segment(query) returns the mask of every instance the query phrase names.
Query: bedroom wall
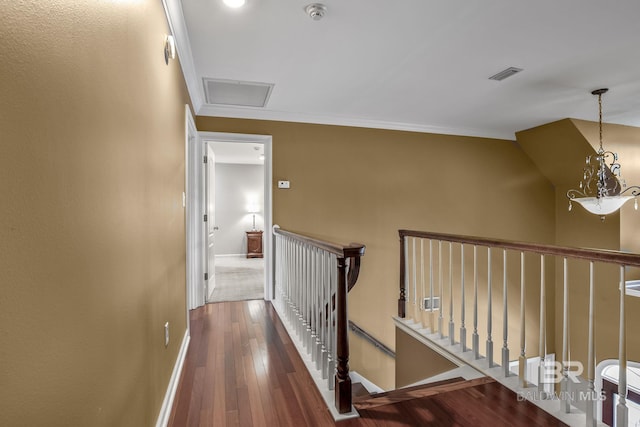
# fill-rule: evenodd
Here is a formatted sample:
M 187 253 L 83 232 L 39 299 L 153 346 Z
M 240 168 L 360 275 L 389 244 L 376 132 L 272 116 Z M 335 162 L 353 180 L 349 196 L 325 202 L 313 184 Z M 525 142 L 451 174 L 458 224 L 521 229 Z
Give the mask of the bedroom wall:
M 257 205 L 261 211 L 255 215 L 256 230 L 264 230 L 264 165 L 255 165 L 216 163 L 215 176 L 215 192 L 216 204 L 215 223 L 219 228 L 215 235 L 215 255 L 235 255 L 247 253 L 247 242 L 245 232 L 253 229 L 253 217 L 248 212 L 250 205 Z

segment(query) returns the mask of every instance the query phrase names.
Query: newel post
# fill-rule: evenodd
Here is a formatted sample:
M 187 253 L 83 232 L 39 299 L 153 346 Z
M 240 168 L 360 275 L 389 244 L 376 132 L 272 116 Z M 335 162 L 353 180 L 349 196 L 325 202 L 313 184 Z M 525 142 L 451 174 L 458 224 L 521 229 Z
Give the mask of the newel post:
M 348 320 L 347 311 L 347 289 L 346 262 L 346 258 L 338 258 L 338 279 L 336 296 L 337 308 L 337 334 L 336 338 L 337 344 L 336 350 L 337 362 L 335 380 L 335 404 L 339 413 L 351 412 L 352 394 L 351 380 L 349 374 L 349 348 L 347 324 Z
M 405 276 L 406 272 L 405 267 L 405 235 L 400 232 L 400 280 L 399 287 L 400 293 L 398 301 L 398 317 L 402 318 L 406 318 L 406 291 L 405 282 L 406 278 Z

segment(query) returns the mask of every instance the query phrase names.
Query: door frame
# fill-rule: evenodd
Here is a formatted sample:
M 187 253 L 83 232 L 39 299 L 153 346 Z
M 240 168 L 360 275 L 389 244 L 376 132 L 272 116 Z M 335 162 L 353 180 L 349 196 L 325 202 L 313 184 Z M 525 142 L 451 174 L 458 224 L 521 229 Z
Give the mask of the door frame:
M 199 182 L 204 182 L 204 164 L 202 160 L 205 144 L 209 142 L 222 142 L 243 143 L 262 144 L 264 148 L 264 225 L 265 229 L 263 247 L 265 263 L 264 300 L 272 300 L 274 296 L 273 279 L 274 263 L 272 247 L 272 226 L 273 222 L 272 213 L 272 135 L 247 134 L 200 131 L 199 136 L 199 150 L 192 150 L 200 153 L 193 163 L 197 169 L 195 172 Z M 203 205 L 204 195 L 204 188 L 199 188 L 199 191 L 190 193 L 191 198 L 196 196 L 199 200 L 187 200 L 195 205 Z M 205 258 L 205 241 L 197 249 L 201 255 L 194 257 L 196 261 L 200 260 L 204 263 Z M 203 305 L 206 297 L 203 293 Z M 204 264 L 202 266 L 204 272 Z
M 199 135 L 189 105 L 185 105 L 185 112 L 185 135 L 185 191 L 186 211 L 185 215 L 186 255 L 186 261 L 187 291 L 186 295 L 187 307 L 187 321 L 189 326 L 189 310 L 202 306 L 205 302 L 204 277 L 204 265 L 202 253 L 199 249 L 203 243 L 204 223 L 200 214 L 203 209 L 203 202 L 198 196 L 203 190 L 203 182 L 198 174 L 199 160 L 203 156 L 202 145 L 199 141 Z

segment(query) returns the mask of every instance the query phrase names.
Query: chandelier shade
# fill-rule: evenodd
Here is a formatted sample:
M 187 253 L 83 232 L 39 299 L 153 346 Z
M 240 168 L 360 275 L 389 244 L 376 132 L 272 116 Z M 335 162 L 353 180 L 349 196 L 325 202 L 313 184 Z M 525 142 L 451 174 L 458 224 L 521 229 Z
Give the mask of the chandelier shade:
M 609 90 L 605 88 L 595 90 L 591 93 L 598 96 L 599 114 L 599 148 L 595 155 L 591 155 L 586 157 L 582 180 L 579 184 L 579 189 L 571 189 L 566 193 L 569 200 L 569 210 L 572 210 L 572 202 L 577 202 L 590 213 L 601 216 L 603 220 L 606 215 L 616 212 L 629 200 L 635 199 L 635 209 L 638 209 L 637 197 L 640 193 L 640 186 L 627 186 L 621 174 L 621 167 L 617 153 L 607 151 L 603 148 L 602 95 Z

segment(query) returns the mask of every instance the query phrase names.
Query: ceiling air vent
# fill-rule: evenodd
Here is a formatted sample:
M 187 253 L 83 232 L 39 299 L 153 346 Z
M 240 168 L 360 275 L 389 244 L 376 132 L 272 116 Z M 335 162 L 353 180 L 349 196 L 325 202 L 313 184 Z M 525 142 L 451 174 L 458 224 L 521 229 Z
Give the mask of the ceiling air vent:
M 517 73 L 523 71 L 522 69 L 514 67 L 510 67 L 496 74 L 488 78 L 491 80 L 501 81 L 507 78 L 512 76 Z
M 203 78 L 206 100 L 207 104 L 249 107 L 265 107 L 267 103 L 274 85 L 269 83 L 249 82 L 230 80 Z

